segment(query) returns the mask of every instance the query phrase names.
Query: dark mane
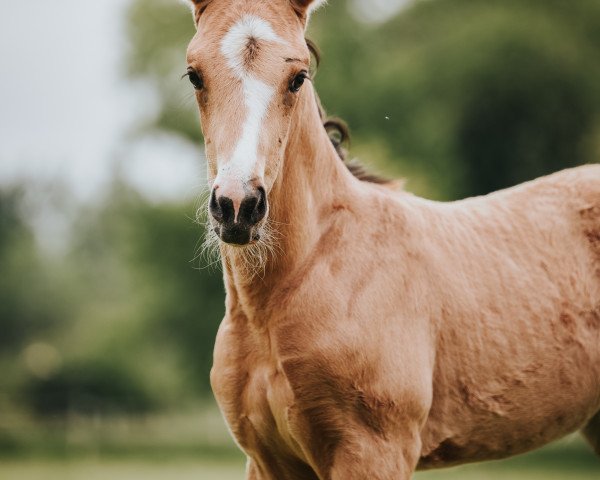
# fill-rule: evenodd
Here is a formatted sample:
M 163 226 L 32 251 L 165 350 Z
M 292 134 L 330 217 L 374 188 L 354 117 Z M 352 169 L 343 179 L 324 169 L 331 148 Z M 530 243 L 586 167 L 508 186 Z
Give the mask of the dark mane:
M 379 184 L 392 184 L 394 181 L 372 173 L 359 161 L 355 159 L 348 160 L 348 153 L 344 145 L 350 141 L 350 134 L 348 126 L 342 119 L 335 117 L 328 117 L 317 93 L 315 89 L 315 96 L 321 120 L 330 140 L 334 147 L 339 157 L 354 176 L 362 181 Z M 310 52 L 315 59 L 316 67 L 313 72 L 313 77 L 320 63 L 321 56 L 318 48 L 315 43 L 306 38 L 306 43 Z

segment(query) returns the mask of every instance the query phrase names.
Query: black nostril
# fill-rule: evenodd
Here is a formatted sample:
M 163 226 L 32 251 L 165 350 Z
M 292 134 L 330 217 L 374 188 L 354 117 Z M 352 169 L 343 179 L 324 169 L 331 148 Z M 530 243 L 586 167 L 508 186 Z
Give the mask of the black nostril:
M 258 203 L 258 197 L 254 195 L 246 196 L 240 205 L 240 209 L 238 217 L 238 221 L 250 225 L 257 223 L 254 220 L 254 212 Z
M 213 189 L 211 195 L 209 203 L 209 212 L 217 221 L 222 222 L 223 218 L 223 211 L 216 198 L 216 194 L 215 189 Z
M 263 187 L 258 187 L 257 189 L 258 197 L 258 201 L 255 208 L 253 213 L 253 217 L 254 223 L 257 223 L 265 217 L 267 209 L 267 200 L 266 193 Z
M 254 194 L 246 196 L 240 205 L 240 209 L 238 217 L 238 222 L 251 226 L 255 225 L 261 221 L 265 217 L 267 209 L 267 204 L 265 190 L 261 187 L 259 187 Z
M 254 225 L 261 221 L 265 217 L 267 209 L 267 202 L 266 195 L 265 191 L 263 187 L 258 187 L 256 196 L 252 198 L 254 198 L 253 204 L 250 216 L 250 224 Z
M 218 221 L 225 224 L 234 222 L 234 218 L 235 214 L 233 202 L 230 198 L 224 196 L 220 196 L 217 201 L 220 217 L 215 217 Z
M 209 212 L 217 222 L 222 223 L 226 223 L 233 222 L 235 213 L 234 210 L 233 202 L 231 199 L 224 196 L 217 198 L 215 190 L 213 190 L 209 203 Z

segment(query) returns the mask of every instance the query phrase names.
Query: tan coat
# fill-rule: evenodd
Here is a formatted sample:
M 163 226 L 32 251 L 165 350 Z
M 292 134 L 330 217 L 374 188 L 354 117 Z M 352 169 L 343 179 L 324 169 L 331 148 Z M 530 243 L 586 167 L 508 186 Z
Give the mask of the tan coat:
M 267 165 L 268 222 L 276 232 L 276 255 L 268 255 L 260 271 L 248 273 L 247 258 L 253 247 L 220 246 L 227 292 L 226 314 L 217 336 L 211 381 L 217 401 L 236 441 L 248 456 L 247 479 L 319 479 L 409 479 L 416 468 L 430 468 L 503 457 L 527 451 L 586 426 L 588 438 L 600 452 L 600 420 L 591 420 L 600 409 L 600 166 L 587 166 L 565 171 L 483 197 L 442 204 L 354 178 L 339 159 L 323 129 L 311 84 L 296 97 L 290 97 L 268 117 L 274 125 L 279 111 L 287 134 L 279 137 L 283 152 L 281 162 Z M 229 24 L 218 15 L 228 2 L 214 2 L 201 14 L 196 10 L 200 33 L 191 44 L 188 58 L 194 69 L 212 60 L 211 72 L 225 69 L 207 37 L 221 38 Z M 240 11 L 261 12 L 280 35 L 301 33 L 305 20 L 286 7 L 288 0 L 266 3 L 261 0 L 254 3 L 234 1 Z M 210 110 L 215 87 L 199 94 L 205 136 L 211 140 L 229 130 L 218 130 L 223 109 Z M 209 178 L 215 179 L 218 153 L 209 156 Z M 262 145 L 269 142 L 269 128 L 265 128 Z M 297 9 L 311 3 L 296 1 Z

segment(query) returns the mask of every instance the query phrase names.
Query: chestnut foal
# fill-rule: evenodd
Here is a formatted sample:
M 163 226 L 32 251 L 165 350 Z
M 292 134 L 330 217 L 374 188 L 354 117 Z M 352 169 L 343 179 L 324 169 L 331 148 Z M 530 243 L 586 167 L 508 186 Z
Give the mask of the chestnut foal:
M 210 229 L 221 253 L 227 295 L 226 314 L 217 336 L 211 380 L 217 401 L 235 439 L 248 458 L 247 479 L 409 479 L 416 468 L 431 468 L 509 456 L 533 449 L 581 428 L 596 450 L 600 449 L 600 166 L 588 166 L 562 172 L 483 197 L 441 204 L 355 177 L 341 160 L 326 133 L 309 73 L 310 54 L 303 35 L 310 12 L 321 0 L 195 0 L 192 4 L 197 31 L 188 49 L 188 75 L 196 90 L 205 140 L 211 195 L 209 205 Z

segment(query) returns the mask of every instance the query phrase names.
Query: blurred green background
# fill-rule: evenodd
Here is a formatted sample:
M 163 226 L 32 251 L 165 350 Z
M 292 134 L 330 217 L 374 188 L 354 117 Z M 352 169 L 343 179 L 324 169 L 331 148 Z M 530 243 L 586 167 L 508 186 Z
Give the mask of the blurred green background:
M 202 139 L 191 86 L 179 77 L 185 72 L 185 49 L 194 32 L 189 11 L 176 0 L 112 0 L 100 7 L 68 1 L 51 9 L 40 0 L 0 6 L 4 66 L 1 75 L 0 172 L 0 479 L 243 479 L 244 460 L 230 439 L 213 402 L 208 382 L 214 335 L 223 313 L 223 289 L 219 269 L 196 256 L 203 232 L 194 219 L 203 197 Z M 567 167 L 598 161 L 600 148 L 600 3 L 596 0 L 333 0 L 314 16 L 307 35 L 318 43 L 324 56 L 315 83 L 328 112 L 346 119 L 353 134 L 350 153 L 380 173 L 407 178 L 406 189 L 440 201 L 483 194 Z M 416 479 L 600 479 L 600 462 L 576 435 L 531 454 L 504 461 L 417 474 Z M 114 77 L 104 77 L 103 57 L 92 49 L 107 53 Z M 61 68 L 60 51 L 70 52 Z M 68 115 L 70 128 L 58 129 Z

